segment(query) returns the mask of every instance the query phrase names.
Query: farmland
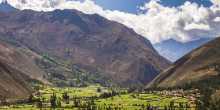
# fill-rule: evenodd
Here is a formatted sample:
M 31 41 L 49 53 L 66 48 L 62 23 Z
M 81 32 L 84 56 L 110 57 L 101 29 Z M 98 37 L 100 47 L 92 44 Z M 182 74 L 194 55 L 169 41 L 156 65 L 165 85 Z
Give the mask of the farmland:
M 40 89 L 26 100 L 28 100 L 26 103 L 1 106 L 1 109 L 16 110 L 37 110 L 41 109 L 45 110 L 53 108 L 55 109 L 62 110 L 74 109 L 79 110 L 77 109 L 88 110 L 141 110 L 145 110 L 150 108 L 159 109 L 168 109 L 172 107 L 177 109 L 184 110 L 193 110 L 193 105 L 189 103 L 189 99 L 183 97 L 171 96 L 161 95 L 155 92 L 151 93 L 145 92 L 139 92 L 135 91 L 131 92 L 130 91 L 126 89 L 112 88 L 102 87 L 98 85 L 92 85 L 92 86 L 77 88 L 72 87 L 66 88 L 51 87 L 47 86 L 41 86 L 37 88 Z

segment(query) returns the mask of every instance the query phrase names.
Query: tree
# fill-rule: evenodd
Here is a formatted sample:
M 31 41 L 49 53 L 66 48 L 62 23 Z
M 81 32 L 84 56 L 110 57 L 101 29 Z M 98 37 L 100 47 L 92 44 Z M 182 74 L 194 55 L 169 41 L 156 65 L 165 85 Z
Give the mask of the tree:
M 164 110 L 169 110 L 167 106 L 166 107 L 165 105 Z
M 179 110 L 184 110 L 184 106 L 182 102 L 179 102 Z
M 67 103 L 65 104 L 69 104 L 69 100 L 70 98 L 67 92 L 64 92 L 62 96 L 63 100 Z
M 220 98 L 217 96 L 213 95 L 211 98 L 209 108 L 211 110 L 220 110 Z
M 97 92 L 99 93 L 102 92 L 101 88 L 99 88 L 101 87 L 97 88 Z
M 153 110 L 153 108 L 149 103 L 147 106 L 147 110 Z
M 50 98 L 51 108 L 56 108 L 57 104 L 56 103 L 57 98 L 55 93 L 53 93 L 53 94 Z
M 43 107 L 43 102 L 39 99 L 38 101 L 37 99 L 36 106 L 36 107 L 42 109 Z
M 175 110 L 175 105 L 174 101 L 170 101 L 170 110 Z
M 34 102 L 34 98 L 33 94 L 31 94 L 28 99 L 28 103 L 33 103 Z
M 146 110 L 146 108 L 144 104 L 141 105 L 141 106 L 143 110 Z
M 73 101 L 75 107 L 80 107 L 80 102 L 81 104 L 80 100 L 79 100 L 75 98 Z
M 57 107 L 60 108 L 62 107 L 61 100 L 61 98 L 58 98 L 56 102 L 57 103 Z

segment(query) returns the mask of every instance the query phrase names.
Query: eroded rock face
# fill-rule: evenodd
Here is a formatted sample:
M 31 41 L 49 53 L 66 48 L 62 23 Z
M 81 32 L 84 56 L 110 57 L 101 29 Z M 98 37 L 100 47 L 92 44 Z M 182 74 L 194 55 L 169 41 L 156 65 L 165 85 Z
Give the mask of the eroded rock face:
M 38 56 L 33 53 L 30 53 L 22 51 L 22 50 L 7 43 L 2 41 L 0 41 L 0 59 L 2 63 L 6 64 L 11 67 L 16 69 L 16 70 L 21 72 L 25 74 L 29 77 L 46 83 L 47 81 L 43 77 L 45 73 L 35 64 L 35 60 Z
M 27 10 L 10 13 L 0 13 L 0 34 L 7 39 L 12 39 L 24 45 L 36 53 L 42 54 L 46 53 L 52 56 L 54 56 L 66 61 L 70 61 L 72 65 L 76 65 L 81 68 L 85 69 L 89 71 L 98 72 L 105 76 L 110 77 L 116 82 L 123 85 L 136 84 L 146 84 L 150 81 L 162 70 L 169 66 L 170 63 L 156 52 L 149 41 L 137 34 L 132 30 L 118 23 L 110 21 L 98 15 L 87 15 L 74 10 L 56 10 L 52 12 L 38 12 Z
M 19 63 L 15 61 L 15 58 L 18 62 L 19 58 L 21 60 L 22 58 L 16 51 L 7 45 L 1 42 L 0 43 L 0 89 L 0 99 L 5 99 L 3 98 L 10 99 L 21 99 L 26 98 L 30 95 L 32 91 L 30 85 L 27 83 L 29 82 L 31 78 L 29 76 L 18 69 L 17 70 L 18 64 L 17 66 L 15 65 Z

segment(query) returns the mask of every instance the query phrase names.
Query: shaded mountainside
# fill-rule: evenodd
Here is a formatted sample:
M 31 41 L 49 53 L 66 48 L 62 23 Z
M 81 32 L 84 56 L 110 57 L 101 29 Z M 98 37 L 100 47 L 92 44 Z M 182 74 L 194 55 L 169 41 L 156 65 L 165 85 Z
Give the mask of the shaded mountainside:
M 166 40 L 160 43 L 154 44 L 155 49 L 163 56 L 171 61 L 175 62 L 176 61 L 180 58 L 182 57 L 191 51 L 212 40 L 212 38 L 203 38 L 193 41 L 185 43 L 179 42 L 175 40 L 172 39 Z
M 0 80 L 0 100 L 5 99 L 3 98 L 12 99 L 27 98 L 31 93 L 32 91 L 30 86 L 28 83 L 32 80 L 28 75 L 17 69 L 16 68 L 15 66 L 12 66 L 10 62 L 14 62 L 14 57 L 13 59 L 12 56 L 17 58 L 15 59 L 24 59 L 20 56 L 19 56 L 17 52 L 11 48 L 0 42 Z M 15 62 L 16 64 L 16 61 Z
M 161 87 L 163 88 L 180 86 L 189 85 L 199 85 L 202 87 L 206 88 L 208 84 L 209 87 L 219 85 L 220 67 L 220 38 L 214 39 L 216 40 L 211 41 L 197 49 L 188 54 L 176 62 L 170 67 L 155 78 L 148 86 L 149 87 Z
M 154 78 L 162 70 L 169 66 L 170 63 L 156 52 L 149 41 L 137 34 L 132 30 L 118 23 L 110 21 L 98 15 L 87 15 L 75 10 L 57 10 L 50 12 L 37 12 L 29 10 L 25 10 L 13 13 L 0 13 L 0 34 L 7 40 L 13 40 L 20 43 L 35 52 L 41 55 L 45 54 L 57 59 L 62 62 L 65 62 L 68 66 L 81 68 L 92 73 L 99 73 L 103 76 L 112 78 L 114 82 L 124 85 L 135 84 L 146 84 Z

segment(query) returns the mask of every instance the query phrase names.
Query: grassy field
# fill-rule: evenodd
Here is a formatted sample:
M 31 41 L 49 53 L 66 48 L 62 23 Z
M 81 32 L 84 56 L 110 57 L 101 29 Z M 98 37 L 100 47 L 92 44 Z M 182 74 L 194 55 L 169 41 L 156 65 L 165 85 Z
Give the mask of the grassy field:
M 149 106 L 162 109 L 165 109 L 166 106 L 170 106 L 171 102 L 174 106 L 178 107 L 180 103 L 184 104 L 188 104 L 188 99 L 179 97 L 177 97 L 161 96 L 156 94 L 138 93 L 128 93 L 126 89 L 115 89 L 107 88 L 96 85 L 92 86 L 91 86 L 80 88 L 63 88 L 51 87 L 45 86 L 47 87 L 41 87 L 41 88 L 38 93 L 34 94 L 33 99 L 34 100 L 39 100 L 43 103 L 39 109 L 39 103 L 35 101 L 32 103 L 26 104 L 22 104 L 6 106 L 2 106 L 1 109 L 16 110 L 38 110 L 42 107 L 43 110 L 51 109 L 51 96 L 55 94 L 56 96 L 57 101 L 61 101 L 60 102 L 59 106 L 56 107 L 56 110 L 74 110 L 74 109 L 78 110 L 79 108 L 85 110 L 113 110 L 111 109 L 118 110 L 146 110 Z M 68 102 L 63 98 L 63 94 L 67 93 L 69 97 Z M 109 97 L 108 94 L 112 94 Z M 186 110 L 187 109 L 180 109 L 182 110 Z M 188 108 L 187 110 L 192 110 Z

